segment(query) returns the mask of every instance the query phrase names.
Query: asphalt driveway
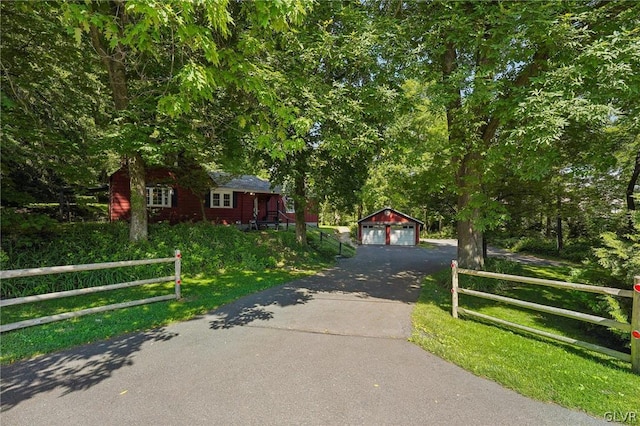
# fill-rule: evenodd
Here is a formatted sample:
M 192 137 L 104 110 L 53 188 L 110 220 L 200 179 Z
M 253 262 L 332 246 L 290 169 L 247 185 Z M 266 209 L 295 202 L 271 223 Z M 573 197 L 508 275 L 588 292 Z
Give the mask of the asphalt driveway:
M 585 415 L 550 404 L 532 401 L 487 380 L 481 379 L 420 349 L 406 340 L 411 334 L 410 314 L 418 297 L 423 276 L 448 265 L 455 254 L 455 245 L 444 243 L 433 249 L 398 247 L 360 247 L 356 258 L 341 260 L 337 266 L 318 275 L 247 297 L 198 319 L 42 357 L 2 368 L 1 421 L 3 425 L 141 425 L 282 424 L 507 425 L 581 425 L 604 423 Z

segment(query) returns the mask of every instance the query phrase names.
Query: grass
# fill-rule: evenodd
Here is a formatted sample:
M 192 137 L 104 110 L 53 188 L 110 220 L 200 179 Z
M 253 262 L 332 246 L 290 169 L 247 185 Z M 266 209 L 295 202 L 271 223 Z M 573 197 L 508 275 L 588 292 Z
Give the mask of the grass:
M 418 245 L 419 247 L 427 249 L 431 249 L 436 248 L 436 245 L 428 242 L 421 241 Z
M 307 233 L 309 244 L 322 253 L 328 255 L 338 255 L 349 258 L 355 256 L 356 248 L 350 244 L 344 243 L 340 244 L 335 235 L 333 228 L 327 227 L 315 228 L 317 227 L 307 227 Z M 321 233 L 325 234 L 322 238 L 320 237 Z
M 148 253 L 152 257 L 175 246 L 176 238 L 191 243 L 184 251 L 182 300 L 157 303 L 87 316 L 2 334 L 0 363 L 7 363 L 136 331 L 149 329 L 196 317 L 243 296 L 312 274 L 325 267 L 335 253 L 329 246 L 320 248 L 327 256 L 317 256 L 317 252 L 291 249 L 292 234 L 272 231 L 240 234 L 229 229 L 193 226 L 186 228 L 159 227 L 148 246 L 124 247 L 119 256 Z M 601 355 L 542 338 L 471 320 L 456 320 L 451 317 L 450 273 L 445 271 L 425 279 L 421 297 L 413 313 L 414 333 L 412 340 L 423 348 L 480 376 L 488 378 L 531 398 L 555 403 L 602 418 L 608 413 L 635 413 L 639 412 L 640 378 L 630 372 L 629 364 Z M 2 323 L 138 298 L 171 293 L 173 284 L 167 283 L 126 290 L 3 308 L 0 312 Z M 608 346 L 615 338 L 594 332 L 585 338 L 582 325 L 568 319 L 548 316 L 461 295 L 461 306 L 526 325 Z M 574 292 L 512 284 L 501 287 L 500 293 L 588 312 L 588 305 Z M 500 271 L 563 280 L 575 274 L 575 266 L 553 267 L 522 266 L 519 271 Z M 81 234 L 87 257 L 105 256 L 119 239 L 115 237 L 102 245 L 90 240 L 90 234 Z M 4 262 L 12 261 L 12 252 L 19 254 L 18 260 L 28 266 L 28 245 L 3 250 Z M 101 241 L 107 239 L 106 225 L 95 230 Z M 474 284 L 493 286 L 494 281 Z M 465 279 L 473 277 L 461 277 L 461 285 L 466 287 Z M 33 253 L 45 253 L 40 246 Z M 320 243 L 311 236 L 312 245 Z
M 184 278 L 182 286 L 182 300 L 156 303 L 113 311 L 7 332 L 2 335 L 2 351 L 0 363 L 5 364 L 19 360 L 109 338 L 126 333 L 154 328 L 178 321 L 191 319 L 246 295 L 288 282 L 295 279 L 313 274 L 317 270 L 269 270 L 260 272 L 235 270 L 212 276 L 194 276 Z M 121 294 L 117 291 L 101 294 L 48 301 L 35 304 L 11 306 L 2 309 L 2 324 L 36 316 L 47 315 L 120 301 L 171 293 L 174 285 L 170 284 L 156 285 L 133 290 L 128 294 Z
M 275 231 L 241 232 L 232 228 L 201 225 L 153 226 L 149 242 L 139 245 L 127 245 L 125 230 L 118 224 L 107 224 L 99 226 L 79 226 L 41 242 L 34 239 L 3 247 L 3 263 L 15 268 L 170 256 L 172 247 L 181 247 L 183 254 L 182 300 L 155 303 L 96 314 L 3 333 L 1 337 L 0 365 L 132 332 L 145 330 L 196 317 L 241 297 L 312 274 L 330 265 L 334 259 L 335 252 L 324 253 L 312 249 L 296 247 L 293 233 Z M 163 283 L 28 304 L 8 306 L 0 310 L 0 322 L 4 324 L 60 313 L 173 293 L 173 283 Z M 173 275 L 173 267 L 171 263 L 158 265 L 148 270 L 133 272 L 134 276 L 128 276 L 115 270 L 103 276 L 94 272 L 47 276 L 60 282 L 39 281 L 39 277 L 21 279 L 31 281 L 9 286 L 10 280 L 2 280 L 2 293 L 14 297 L 91 286 L 118 283 L 126 280 Z
M 425 349 L 478 375 L 495 381 L 528 397 L 542 401 L 551 402 L 601 418 L 612 412 L 625 413 L 640 411 L 640 377 L 632 373 L 629 364 L 607 356 L 573 347 L 551 340 L 468 319 L 454 319 L 451 315 L 450 272 L 444 271 L 426 278 L 420 299 L 413 314 L 414 332 L 411 340 Z M 602 344 L 602 336 L 585 337 L 583 329 L 575 321 L 548 317 L 541 314 L 475 298 L 461 297 L 460 306 L 529 326 Z M 524 296 L 529 300 L 570 307 L 581 304 L 581 300 L 572 293 L 559 290 L 517 285 L 504 290 L 505 294 Z M 528 275 L 542 275 L 546 278 L 566 280 L 563 269 L 550 267 L 524 267 Z M 462 276 L 461 286 L 466 286 L 464 280 Z

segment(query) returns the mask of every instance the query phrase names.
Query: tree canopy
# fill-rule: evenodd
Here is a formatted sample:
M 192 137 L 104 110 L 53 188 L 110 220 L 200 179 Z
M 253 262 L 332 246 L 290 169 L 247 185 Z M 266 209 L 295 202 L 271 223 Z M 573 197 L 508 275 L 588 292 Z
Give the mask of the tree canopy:
M 289 188 L 299 212 L 310 203 L 326 206 L 333 216 L 354 217 L 390 204 L 438 228 L 454 221 L 461 266 L 482 268 L 485 237 L 508 228 L 513 233 L 554 232 L 560 247 L 566 226 L 570 235 L 596 235 L 605 230 L 621 233 L 634 229 L 635 200 L 640 172 L 640 73 L 640 5 L 630 1 L 508 2 L 370 0 L 366 1 L 185 1 L 147 2 L 116 0 L 105 2 L 2 2 L 2 90 L 2 206 L 22 206 L 34 201 L 49 201 L 61 186 L 101 184 L 116 166 L 127 164 L 132 190 L 131 239 L 146 238 L 145 168 L 151 165 L 204 164 L 235 170 L 250 166 Z M 298 241 L 305 243 L 304 216 L 298 217 Z

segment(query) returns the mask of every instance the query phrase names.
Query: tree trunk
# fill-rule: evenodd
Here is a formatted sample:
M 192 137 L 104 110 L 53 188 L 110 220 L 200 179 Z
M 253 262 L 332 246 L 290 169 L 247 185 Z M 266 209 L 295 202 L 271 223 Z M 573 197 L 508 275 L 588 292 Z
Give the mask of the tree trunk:
M 90 25 L 90 36 L 92 44 L 107 71 L 115 109 L 119 111 L 127 110 L 129 101 L 126 71 L 126 52 L 122 44 L 117 44 L 113 47 L 109 47 L 103 36 L 95 25 Z M 146 200 L 146 173 L 144 163 L 139 151 L 128 157 L 131 194 L 131 216 L 129 237 L 131 241 L 146 240 L 148 234 Z M 127 21 L 124 4 L 120 2 L 114 2 L 111 4 L 114 17 L 122 27 Z
M 563 224 L 561 211 L 562 207 L 562 202 L 561 197 L 559 194 L 557 197 L 557 206 L 556 227 L 557 247 L 557 251 L 560 252 L 563 250 Z
M 207 220 L 206 213 L 205 200 L 203 199 L 200 200 L 200 204 L 202 220 L 204 222 L 208 221 Z M 279 216 L 278 217 L 279 219 Z
M 488 257 L 488 248 L 487 235 L 485 232 L 482 237 L 482 250 L 483 262 L 487 262 L 486 261 Z
M 146 240 L 148 235 L 148 230 L 146 202 L 146 191 L 145 170 L 143 161 L 139 153 L 129 157 L 129 173 L 131 194 L 130 198 L 131 208 L 129 241 L 137 241 Z
M 640 176 L 640 149 L 636 155 L 634 169 L 626 190 L 626 195 L 627 209 L 630 211 L 635 211 L 636 209 L 635 201 L 634 196 L 634 190 Z
M 480 184 L 478 164 L 479 155 L 474 152 L 472 146 L 467 146 L 468 151 L 459 158 L 454 158 L 454 163 L 458 162 L 458 170 L 456 174 L 456 182 L 458 194 L 458 214 L 457 225 L 458 247 L 457 252 L 459 266 L 463 268 L 476 269 L 483 269 L 484 265 L 482 246 L 482 233 L 477 228 L 476 224 L 480 214 L 480 210 L 476 207 L 469 211 L 469 207 L 472 194 L 480 189 Z M 446 107 L 446 112 L 449 140 L 453 146 L 462 144 L 465 139 L 463 124 L 458 116 L 462 103 L 459 89 L 452 85 L 451 98 Z M 457 68 L 457 57 L 455 45 L 450 41 L 446 46 L 442 59 L 443 80 L 446 82 L 453 75 Z
M 469 218 L 458 219 L 457 223 L 458 245 L 457 254 L 459 267 L 478 270 L 484 269 L 483 244 L 483 233 L 478 230 L 474 223 L 480 216 L 479 208 L 474 208 Z M 471 194 L 467 193 L 458 196 L 458 210 L 467 208 Z
M 483 234 L 478 225 L 482 216 L 480 206 L 471 206 L 472 196 L 482 192 L 481 183 L 480 154 L 472 150 L 461 158 L 456 176 L 456 182 L 458 193 L 457 207 L 458 213 L 457 231 L 458 237 L 458 260 L 460 267 L 478 270 L 484 269 L 484 251 Z
M 636 210 L 636 205 L 634 197 L 634 190 L 640 176 L 640 150 L 638 150 L 635 159 L 634 169 L 626 190 L 626 200 L 628 213 L 628 224 L 630 232 L 634 232 L 634 224 L 632 212 Z
M 307 238 L 305 217 L 306 203 L 306 194 L 304 177 L 304 173 L 298 173 L 295 178 L 294 185 L 294 198 L 295 220 L 296 240 L 299 245 L 303 246 L 307 246 Z

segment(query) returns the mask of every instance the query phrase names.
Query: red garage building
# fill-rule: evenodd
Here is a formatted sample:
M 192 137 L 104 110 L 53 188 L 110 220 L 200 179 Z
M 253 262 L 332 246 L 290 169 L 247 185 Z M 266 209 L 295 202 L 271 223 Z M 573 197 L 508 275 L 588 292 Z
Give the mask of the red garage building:
M 368 245 L 405 245 L 414 246 L 419 244 L 420 231 L 424 223 L 410 216 L 391 208 L 387 207 L 369 215 L 363 218 L 358 221 L 358 240 L 361 244 Z

